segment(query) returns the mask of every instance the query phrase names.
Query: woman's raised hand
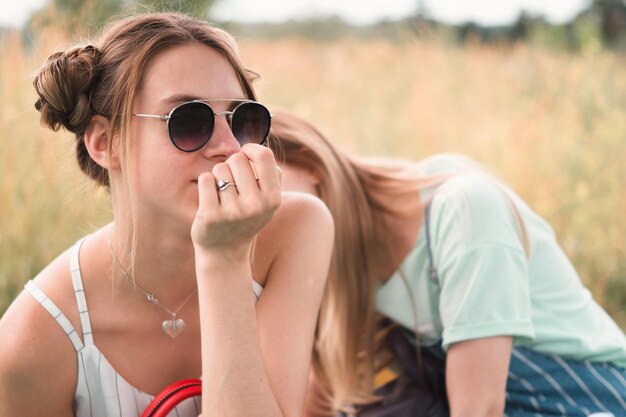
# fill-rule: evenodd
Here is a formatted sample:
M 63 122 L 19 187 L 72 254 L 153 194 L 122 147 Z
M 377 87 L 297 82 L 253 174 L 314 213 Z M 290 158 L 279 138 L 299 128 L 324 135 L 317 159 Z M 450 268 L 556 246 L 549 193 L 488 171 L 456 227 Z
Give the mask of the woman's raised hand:
M 277 166 L 272 151 L 266 147 L 255 144 L 247 144 L 242 147 L 240 152 L 233 154 L 224 162 L 216 164 L 211 171 L 201 174 L 198 179 L 199 207 L 191 229 L 192 240 L 197 249 L 246 255 L 256 233 L 268 222 L 281 202 L 280 179 L 280 170 Z M 218 187 L 219 180 L 235 185 Z

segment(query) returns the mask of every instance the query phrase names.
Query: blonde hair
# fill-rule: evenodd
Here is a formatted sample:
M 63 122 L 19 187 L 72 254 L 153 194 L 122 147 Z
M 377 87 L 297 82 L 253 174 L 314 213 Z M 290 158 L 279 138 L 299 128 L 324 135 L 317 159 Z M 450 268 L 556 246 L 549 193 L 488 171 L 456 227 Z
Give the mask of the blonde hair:
M 385 205 L 384 193 L 417 192 L 422 181 L 404 174 L 409 165 L 377 166 L 361 162 L 341 152 L 310 124 L 290 114 L 278 111 L 274 114 L 272 131 L 277 145 L 277 158 L 310 171 L 319 181 L 317 188 L 319 196 L 328 206 L 335 221 L 335 245 L 329 277 L 322 303 L 315 342 L 312 367 L 321 391 L 322 412 L 327 415 L 338 409 L 349 411 L 349 403 L 367 403 L 377 398 L 372 395 L 376 371 L 380 367 L 385 329 L 381 328 L 381 317 L 375 311 L 375 292 L 380 278 L 375 271 L 387 254 L 381 248 L 384 239 L 377 225 L 379 213 L 394 209 Z
M 394 213 L 401 209 L 390 205 L 391 197 L 415 197 L 422 191 L 439 185 L 460 172 L 450 172 L 433 175 L 422 175 L 414 163 L 384 160 L 375 162 L 356 159 L 342 152 L 312 125 L 287 112 L 275 111 L 272 130 L 275 138 L 277 157 L 292 165 L 308 170 L 316 178 L 318 195 L 328 206 L 335 221 L 335 245 L 329 278 L 322 303 L 314 348 L 312 367 L 321 389 L 321 396 L 314 404 L 322 407 L 317 411 L 330 416 L 337 410 L 351 411 L 351 404 L 361 404 L 378 400 L 373 393 L 376 373 L 393 358 L 384 343 L 385 336 L 391 328 L 383 326 L 382 317 L 375 310 L 375 296 L 381 277 L 377 275 L 378 268 L 393 249 L 385 244 L 388 234 L 379 218 L 384 213 Z M 523 244 L 527 246 L 527 237 L 517 209 L 513 205 L 516 221 L 520 227 Z M 401 277 L 410 292 L 406 278 L 401 270 Z M 432 197 L 422 197 L 424 205 Z M 413 303 L 413 314 L 417 315 L 416 307 Z
M 94 115 L 103 115 L 109 120 L 114 136 L 119 135 L 125 192 L 131 204 L 131 266 L 136 247 L 135 230 L 136 218 L 132 171 L 129 155 L 132 144 L 129 135 L 133 103 L 148 63 L 157 55 L 167 49 L 192 42 L 198 42 L 215 50 L 228 60 L 236 73 L 246 98 L 256 100 L 251 82 L 255 74 L 247 71 L 239 60 L 234 40 L 225 31 L 179 13 L 149 13 L 129 17 L 112 23 L 106 27 L 99 40 L 91 44 L 76 45 L 66 50 L 53 53 L 42 66 L 33 83 L 38 96 L 35 107 L 41 114 L 41 123 L 57 132 L 61 127 L 75 134 L 77 160 L 82 171 L 101 186 L 110 187 L 108 171 L 93 160 L 88 153 L 84 140 L 85 131 Z M 109 137 L 108 149 L 110 156 L 114 141 Z

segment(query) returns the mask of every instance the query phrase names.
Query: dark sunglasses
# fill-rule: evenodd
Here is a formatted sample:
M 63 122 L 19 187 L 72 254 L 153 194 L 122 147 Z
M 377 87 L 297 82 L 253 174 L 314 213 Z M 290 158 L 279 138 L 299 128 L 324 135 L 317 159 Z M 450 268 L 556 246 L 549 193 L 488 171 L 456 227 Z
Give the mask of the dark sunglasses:
M 226 117 L 233 135 L 242 146 L 248 143 L 264 144 L 270 129 L 272 115 L 265 106 L 257 102 L 249 100 L 211 99 L 209 100 L 195 100 L 183 103 L 177 106 L 166 115 L 140 114 L 133 114 L 133 116 L 156 118 L 167 122 L 169 136 L 173 145 L 180 150 L 186 152 L 194 152 L 205 146 L 213 133 L 215 124 L 215 117 L 222 115 Z M 230 110 L 216 113 L 209 104 L 211 102 L 231 102 L 234 107 Z

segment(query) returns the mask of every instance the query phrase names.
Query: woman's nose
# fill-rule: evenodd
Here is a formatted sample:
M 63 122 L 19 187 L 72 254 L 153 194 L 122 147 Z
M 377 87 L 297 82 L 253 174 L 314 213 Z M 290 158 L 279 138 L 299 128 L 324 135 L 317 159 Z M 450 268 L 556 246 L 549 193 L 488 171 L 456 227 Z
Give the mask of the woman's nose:
M 208 142 L 200 151 L 207 157 L 212 157 L 216 155 L 222 155 L 229 156 L 237 152 L 241 149 L 241 146 L 234 136 L 229 123 L 229 114 L 225 112 L 215 114 L 215 125 L 211 136 Z

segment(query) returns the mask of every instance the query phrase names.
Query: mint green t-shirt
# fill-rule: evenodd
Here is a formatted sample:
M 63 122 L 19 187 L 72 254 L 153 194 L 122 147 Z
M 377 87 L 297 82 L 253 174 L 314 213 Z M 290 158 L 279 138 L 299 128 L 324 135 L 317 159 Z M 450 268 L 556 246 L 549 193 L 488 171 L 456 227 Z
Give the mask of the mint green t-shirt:
M 377 292 L 377 311 L 411 329 L 417 328 L 421 344 L 441 340 L 444 350 L 457 341 L 504 335 L 512 336 L 515 345 L 524 345 L 541 352 L 581 360 L 609 362 L 626 368 L 626 336 L 602 308 L 595 302 L 557 242 L 552 228 L 509 189 L 462 157 L 451 155 L 438 155 L 422 162 L 418 168 L 425 174 L 458 172 L 434 189 L 422 191 L 421 197 L 426 200 L 432 195 L 430 218 L 431 249 L 438 276 L 434 282 L 429 276 L 429 265 L 424 227 L 420 228 L 415 246 L 396 272 Z M 520 215 L 527 234 L 530 252 L 526 254 L 512 204 Z

